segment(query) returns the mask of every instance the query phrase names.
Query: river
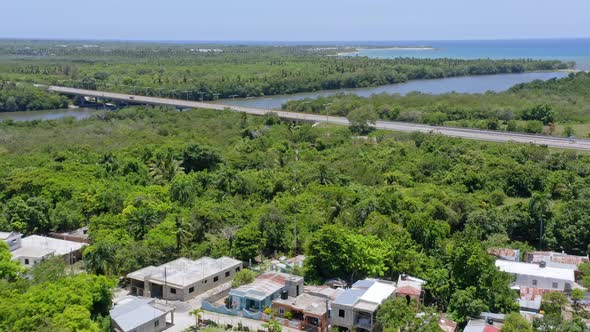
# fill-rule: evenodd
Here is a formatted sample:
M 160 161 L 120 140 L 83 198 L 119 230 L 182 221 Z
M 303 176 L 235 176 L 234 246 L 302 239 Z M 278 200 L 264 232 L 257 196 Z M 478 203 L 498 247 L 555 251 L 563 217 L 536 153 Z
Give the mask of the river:
M 251 98 L 242 98 L 218 100 L 214 103 L 230 105 L 266 109 L 280 109 L 282 104 L 288 101 L 329 96 L 341 93 L 352 93 L 366 97 L 376 94 L 383 93 L 404 95 L 414 91 L 429 94 L 440 94 L 452 92 L 465 93 L 483 93 L 487 91 L 499 92 L 504 91 L 517 84 L 539 80 L 545 80 L 564 77 L 569 74 L 565 72 L 532 72 L 530 73 L 487 75 L 425 80 L 416 80 L 403 83 L 366 88 L 330 90 L 302 93 Z M 21 112 L 0 112 L 0 121 L 11 119 L 15 121 L 50 120 L 70 116 L 78 120 L 87 118 L 99 111 L 83 107 L 78 109 L 67 109 Z
M 266 109 L 280 109 L 282 104 L 292 100 L 298 100 L 309 98 L 325 97 L 341 93 L 353 93 L 360 96 L 366 97 L 376 94 L 384 93 L 405 95 L 411 92 L 419 92 L 429 94 L 440 94 L 452 92 L 465 93 L 483 93 L 487 91 L 499 92 L 504 91 L 517 84 L 529 82 L 536 80 L 547 80 L 553 78 L 560 78 L 565 77 L 569 74 L 565 72 L 533 72 L 529 73 L 488 75 L 480 76 L 470 76 L 439 79 L 419 80 L 410 81 L 402 83 L 366 88 L 350 89 L 328 90 L 305 93 L 300 93 L 288 95 L 280 95 L 251 98 L 237 98 L 233 100 L 224 99 L 215 102 L 219 104 Z

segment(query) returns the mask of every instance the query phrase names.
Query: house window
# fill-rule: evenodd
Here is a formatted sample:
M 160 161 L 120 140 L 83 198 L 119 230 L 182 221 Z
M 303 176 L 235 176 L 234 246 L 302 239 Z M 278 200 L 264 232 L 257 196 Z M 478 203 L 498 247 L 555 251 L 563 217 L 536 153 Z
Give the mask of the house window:
M 189 288 L 189 293 L 195 292 L 194 291 L 194 286 Z
M 226 271 L 225 273 L 225 277 L 229 277 L 230 275 L 230 271 Z
M 553 282 L 552 284 L 552 288 L 557 289 L 558 287 L 558 283 L 557 282 Z
M 240 267 L 238 267 L 234 270 L 237 272 L 241 271 L 240 270 Z
M 29 265 L 29 259 L 27 259 L 23 260 L 26 262 L 23 264 L 28 265 Z
M 297 285 L 296 288 L 296 296 L 299 296 L 299 285 Z
M 176 289 L 174 288 L 170 288 L 170 293 L 175 294 L 176 294 Z
M 280 307 L 279 310 L 279 314 L 283 315 L 284 313 L 284 308 Z
M 156 327 L 159 327 L 159 320 L 156 320 L 154 323 L 155 328 Z
M 215 278 L 214 276 L 213 282 L 217 282 L 219 278 L 218 277 L 217 275 Z
M 344 318 L 345 316 L 345 310 L 339 309 L 339 317 Z
M 533 279 L 535 280 L 532 280 L 532 284 L 533 286 L 537 286 L 537 280 Z

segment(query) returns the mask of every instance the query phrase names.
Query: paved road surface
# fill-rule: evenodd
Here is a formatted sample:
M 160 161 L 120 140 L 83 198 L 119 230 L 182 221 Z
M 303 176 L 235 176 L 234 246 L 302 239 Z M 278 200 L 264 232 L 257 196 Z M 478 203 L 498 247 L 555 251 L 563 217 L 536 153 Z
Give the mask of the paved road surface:
M 532 135 L 495 131 L 426 125 L 402 122 L 384 121 L 377 121 L 375 127 L 379 129 L 406 132 L 435 132 L 446 136 L 483 141 L 500 142 L 532 143 L 557 148 L 572 149 L 590 151 L 590 140 L 582 139 L 572 139 L 538 135 Z M 218 110 L 230 109 L 234 111 L 257 115 L 263 115 L 271 111 L 284 119 L 314 122 L 323 122 L 342 125 L 349 125 L 348 119 L 340 117 L 280 111 L 236 106 L 230 106 L 200 102 L 134 95 L 52 86 L 47 89 L 55 92 L 72 95 L 78 95 L 103 98 L 143 104 L 164 105 L 187 108 L 198 108 Z

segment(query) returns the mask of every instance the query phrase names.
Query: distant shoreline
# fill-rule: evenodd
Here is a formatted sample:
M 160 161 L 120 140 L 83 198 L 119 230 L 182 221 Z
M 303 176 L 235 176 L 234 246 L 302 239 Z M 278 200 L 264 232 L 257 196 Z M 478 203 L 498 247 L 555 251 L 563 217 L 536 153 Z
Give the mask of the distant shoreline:
M 359 48 L 355 48 L 349 51 L 343 52 L 338 53 L 339 56 L 343 56 L 351 54 L 359 53 L 360 51 L 367 50 L 384 50 L 417 51 L 433 51 L 438 49 L 430 46 L 392 46 L 390 47 L 381 47 Z

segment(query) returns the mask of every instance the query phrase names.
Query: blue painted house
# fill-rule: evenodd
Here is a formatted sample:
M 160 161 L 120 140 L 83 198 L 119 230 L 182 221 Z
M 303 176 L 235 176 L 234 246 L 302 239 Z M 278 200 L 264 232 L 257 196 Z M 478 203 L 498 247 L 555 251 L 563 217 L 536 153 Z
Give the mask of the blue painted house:
M 259 312 L 272 306 L 272 301 L 280 297 L 283 292 L 290 297 L 296 297 L 303 293 L 304 281 L 302 277 L 278 272 L 267 272 L 257 277 L 254 282 L 233 289 L 229 292 L 229 296 L 232 309 L 241 309 L 253 312 Z

